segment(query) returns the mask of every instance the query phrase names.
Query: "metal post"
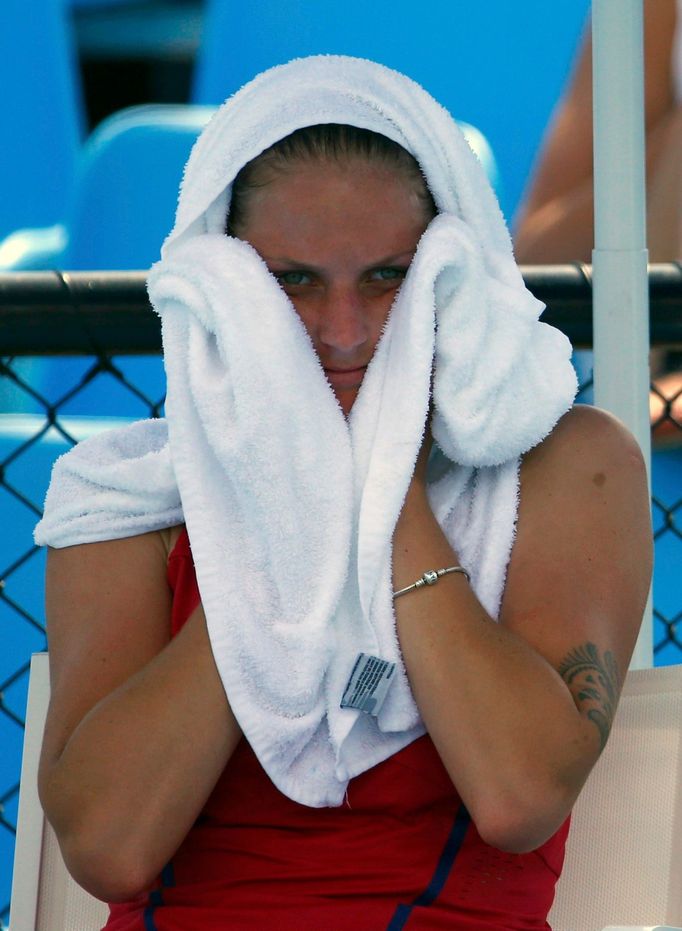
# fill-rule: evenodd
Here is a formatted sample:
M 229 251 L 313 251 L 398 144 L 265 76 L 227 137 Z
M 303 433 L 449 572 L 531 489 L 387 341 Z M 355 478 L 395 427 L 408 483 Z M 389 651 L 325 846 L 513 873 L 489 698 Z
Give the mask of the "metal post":
M 649 323 L 645 205 L 643 53 L 643 0 L 592 0 L 594 123 L 595 247 L 593 254 L 594 295 L 594 367 L 595 403 L 617 415 L 636 436 L 650 467 L 649 387 Z M 632 663 L 633 668 L 649 668 L 653 662 L 653 629 L 650 597 Z

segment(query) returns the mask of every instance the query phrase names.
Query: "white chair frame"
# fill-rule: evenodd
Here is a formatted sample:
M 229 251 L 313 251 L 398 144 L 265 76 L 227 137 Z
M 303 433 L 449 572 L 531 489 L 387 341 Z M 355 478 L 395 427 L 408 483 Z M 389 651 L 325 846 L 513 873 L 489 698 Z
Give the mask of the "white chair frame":
M 81 888 L 66 870 L 54 832 L 45 817 L 38 796 L 37 777 L 41 746 L 50 693 L 48 653 L 39 653 L 32 656 L 22 764 L 13 878 L 10 908 L 10 931 L 99 931 L 108 918 L 108 907 Z
M 575 808 L 564 871 L 558 885 L 556 901 L 548 919 L 556 931 L 682 931 L 682 665 L 629 672 L 611 738 Z M 54 833 L 43 815 L 37 792 L 38 763 L 49 698 L 49 669 L 47 653 L 32 657 L 27 711 L 9 931 L 97 931 L 107 919 L 107 906 L 84 891 L 67 873 Z M 669 924 L 633 924 L 649 919 Z M 604 926 L 615 919 L 629 923 Z

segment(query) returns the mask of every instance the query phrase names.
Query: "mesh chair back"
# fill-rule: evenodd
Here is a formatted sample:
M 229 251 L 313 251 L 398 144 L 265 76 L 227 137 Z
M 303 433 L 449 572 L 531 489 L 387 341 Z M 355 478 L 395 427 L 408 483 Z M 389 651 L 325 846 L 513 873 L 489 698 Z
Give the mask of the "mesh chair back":
M 682 925 L 682 665 L 633 671 L 628 674 L 610 740 L 576 804 L 567 847 L 566 861 L 549 921 L 555 931 L 599 931 L 608 925 Z
M 682 925 L 682 756 L 682 665 L 629 672 L 611 738 L 575 808 L 564 869 L 549 920 L 554 931 L 598 931 L 618 922 L 622 925 Z M 38 799 L 36 782 L 39 755 L 49 695 L 49 672 L 46 654 L 36 654 L 32 659 L 12 896 L 11 927 L 23 931 L 90 931 L 101 927 L 106 918 L 107 907 L 79 888 L 66 871 L 53 832 L 45 820 Z

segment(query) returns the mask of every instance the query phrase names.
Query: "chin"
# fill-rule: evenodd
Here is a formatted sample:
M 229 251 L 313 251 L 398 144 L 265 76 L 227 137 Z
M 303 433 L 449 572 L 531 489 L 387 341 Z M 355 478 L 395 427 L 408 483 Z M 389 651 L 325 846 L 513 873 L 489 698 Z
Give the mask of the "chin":
M 351 389 L 344 391 L 339 391 L 335 392 L 337 400 L 345 417 L 348 418 L 356 400 L 358 392 L 358 389 Z

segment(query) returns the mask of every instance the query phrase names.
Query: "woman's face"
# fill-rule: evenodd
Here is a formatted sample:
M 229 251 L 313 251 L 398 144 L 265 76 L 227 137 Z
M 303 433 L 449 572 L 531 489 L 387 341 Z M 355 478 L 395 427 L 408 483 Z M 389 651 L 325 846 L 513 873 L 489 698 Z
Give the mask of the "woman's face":
M 301 160 L 276 171 L 268 183 L 251 191 L 246 216 L 238 235 L 256 249 L 293 303 L 310 336 L 330 384 L 345 415 L 349 413 L 386 322 L 393 301 L 430 218 L 415 180 L 387 165 L 355 157 L 344 164 L 325 160 Z

